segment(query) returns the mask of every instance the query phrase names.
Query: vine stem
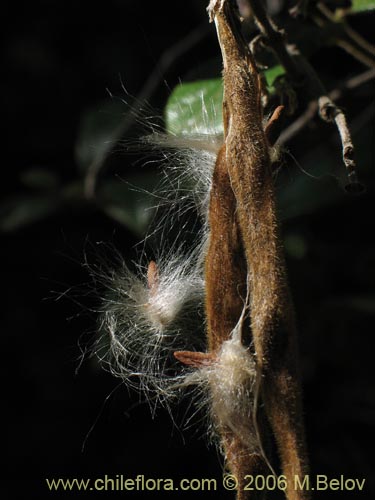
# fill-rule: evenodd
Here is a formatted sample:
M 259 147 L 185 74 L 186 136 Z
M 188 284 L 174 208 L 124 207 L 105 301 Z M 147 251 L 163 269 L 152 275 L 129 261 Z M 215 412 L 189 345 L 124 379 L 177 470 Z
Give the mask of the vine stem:
M 282 131 L 278 140 L 278 144 L 285 144 L 301 131 L 314 117 L 317 113 L 319 108 L 317 100 L 312 100 L 307 107 L 307 109 L 294 121 L 286 128 Z M 375 78 L 375 70 L 368 70 L 348 79 L 340 86 L 330 91 L 328 95 L 331 100 L 335 101 L 340 99 L 346 91 L 351 90 L 370 81 Z

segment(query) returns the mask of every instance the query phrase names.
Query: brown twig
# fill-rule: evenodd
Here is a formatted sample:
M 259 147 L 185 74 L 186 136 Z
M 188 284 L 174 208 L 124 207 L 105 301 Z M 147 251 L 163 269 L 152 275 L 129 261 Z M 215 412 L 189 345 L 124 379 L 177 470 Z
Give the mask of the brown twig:
M 347 40 L 343 39 L 339 39 L 336 41 L 336 45 L 341 48 L 364 65 L 370 68 L 375 68 L 375 60 L 363 53 L 363 51 L 357 48 L 354 44 Z
M 282 132 L 278 140 L 278 144 L 284 144 L 291 140 L 296 135 L 314 118 L 318 111 L 318 104 L 317 100 L 313 100 L 308 104 L 307 109 Z M 360 74 L 350 78 L 338 87 L 330 91 L 328 95 L 331 100 L 334 101 L 338 100 L 343 96 L 346 91 L 354 89 L 361 85 L 366 83 L 375 78 L 375 70 L 368 70 Z
M 343 49 L 353 57 L 366 66 L 370 68 L 375 68 L 375 60 L 374 58 L 375 48 L 348 25 L 344 19 L 337 20 L 334 15 L 326 6 L 321 3 L 319 3 L 310 9 L 310 13 L 311 17 L 317 25 L 323 27 L 331 32 L 333 43 Z
M 298 0 L 295 5 L 291 8 L 290 7 L 289 12 L 292 17 L 298 17 L 300 16 L 305 17 L 307 13 L 308 5 L 310 1 L 311 0 Z
M 367 52 L 369 56 L 371 56 L 373 61 L 375 51 L 375 47 L 366 40 L 348 24 L 343 16 L 340 16 L 338 24 L 337 19 L 333 12 L 323 3 L 319 2 L 316 6 L 317 10 L 323 14 L 325 18 L 335 24 L 335 25 L 339 24 L 345 34 L 349 38 L 359 47 Z
M 330 98 L 317 74 L 310 64 L 299 52 L 295 46 L 286 46 L 280 31 L 274 25 L 268 17 L 262 4 L 257 0 L 248 0 L 254 14 L 256 20 L 263 34 L 267 37 L 269 45 L 275 53 L 279 60 L 286 70 L 288 74 L 294 82 L 300 82 L 303 74 L 303 82 L 312 98 L 318 102 L 318 109 L 320 117 L 325 121 L 335 123 L 339 133 L 342 144 L 342 156 L 347 172 L 349 182 L 348 191 L 358 191 L 360 187 L 357 177 L 354 156 L 354 148 L 345 115 L 334 103 Z M 313 108 L 311 107 L 308 112 L 313 116 Z
M 285 41 L 285 33 L 278 29 L 274 23 L 267 14 L 262 2 L 258 0 L 247 0 L 256 22 L 261 32 L 266 38 L 269 45 L 275 53 L 280 63 L 285 69 L 292 81 L 297 86 L 301 84 L 301 74 L 298 67 L 286 48 Z
M 348 192 L 357 192 L 362 190 L 357 178 L 356 169 L 356 165 L 354 157 L 354 146 L 351 137 L 346 118 L 343 112 L 331 99 L 314 69 L 306 59 L 296 53 L 294 58 L 299 61 L 299 65 L 307 77 L 309 92 L 317 100 L 319 116 L 325 121 L 329 123 L 335 123 L 338 130 L 342 145 L 342 158 L 347 171 L 348 179 L 349 183 L 347 187 Z

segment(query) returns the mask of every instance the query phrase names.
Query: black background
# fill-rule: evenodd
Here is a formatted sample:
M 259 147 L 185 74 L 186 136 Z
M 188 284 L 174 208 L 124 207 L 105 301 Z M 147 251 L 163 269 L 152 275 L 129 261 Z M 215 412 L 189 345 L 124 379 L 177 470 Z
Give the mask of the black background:
M 95 334 L 96 322 L 91 294 L 85 294 L 88 273 L 81 265 L 86 248 L 101 240 L 113 244 L 127 258 L 134 258 L 135 235 L 104 215 L 93 203 L 69 208 L 33 224 L 1 235 L 3 307 L 1 324 L 4 404 L 2 410 L 7 422 L 1 426 L 7 445 L 3 454 L 5 478 L 1 488 L 3 498 L 76 498 L 82 496 L 151 498 L 157 493 L 78 493 L 48 492 L 44 478 L 123 476 L 217 478 L 220 483 L 222 461 L 213 447 L 207 448 L 203 427 L 180 432 L 164 409 L 159 411 L 153 420 L 148 407 L 91 359 L 82 363 L 79 343 Z M 112 0 L 104 2 L 43 1 L 3 3 L 1 100 L 4 132 L 1 193 L 6 197 L 19 195 L 25 189 L 19 182 L 20 173 L 33 166 L 46 167 L 58 172 L 63 182 L 77 176 L 74 147 L 83 113 L 107 98 L 106 88 L 122 96 L 120 76 L 130 94 L 136 95 L 163 52 L 199 25 L 206 23 L 205 2 L 144 2 Z M 361 136 L 365 161 L 367 193 L 359 198 L 347 197 L 285 222 L 284 233 L 302 236 L 308 247 L 302 258 L 287 257 L 299 325 L 307 432 L 313 474 L 367 479 L 367 492 L 350 495 L 332 492 L 321 498 L 370 498 L 373 417 L 373 353 L 372 346 L 374 310 L 373 295 L 375 256 L 372 240 L 372 204 L 374 155 L 373 119 Z M 164 77 L 171 88 L 204 61 L 219 56 L 213 27 L 204 40 L 173 65 Z M 337 48 L 315 55 L 313 60 L 328 80 L 354 75 L 364 68 Z M 311 150 L 333 132 L 318 122 L 288 146 L 300 162 L 306 149 Z M 369 105 L 373 96 L 369 85 L 342 100 L 350 120 Z M 169 91 L 162 81 L 151 99 L 151 105 L 161 110 Z M 371 40 L 371 20 L 363 16 L 355 22 L 364 35 Z M 216 494 L 185 493 L 184 498 L 225 498 L 221 488 Z

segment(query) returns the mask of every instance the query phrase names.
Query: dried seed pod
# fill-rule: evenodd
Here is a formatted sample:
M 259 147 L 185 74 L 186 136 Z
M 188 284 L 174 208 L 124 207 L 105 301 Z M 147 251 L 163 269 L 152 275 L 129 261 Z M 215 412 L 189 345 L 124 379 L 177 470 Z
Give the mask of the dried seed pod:
M 223 58 L 224 104 L 226 123 L 224 138 L 225 144 L 225 161 L 236 204 L 236 214 L 246 260 L 251 329 L 258 374 L 262 375 L 260 395 L 265 405 L 265 410 L 278 446 L 282 469 L 288 481 L 287 495 L 289 500 L 299 500 L 308 498 L 310 493 L 293 489 L 294 475 L 302 477 L 307 473 L 307 462 L 303 429 L 293 309 L 288 288 L 283 254 L 277 227 L 274 193 L 268 145 L 262 122 L 259 77 L 255 62 L 242 39 L 231 3 L 226 0 L 211 0 L 209 8 L 210 16 L 215 22 Z M 254 474 L 253 464 L 241 447 L 234 431 L 224 432 L 222 437 L 230 469 L 241 479 L 237 499 L 250 498 L 243 490 L 245 474 Z M 206 284 L 217 277 L 208 275 L 212 266 L 207 261 L 206 270 Z M 212 322 L 209 317 L 217 312 L 207 307 L 208 324 Z M 240 338 L 246 344 L 246 334 Z

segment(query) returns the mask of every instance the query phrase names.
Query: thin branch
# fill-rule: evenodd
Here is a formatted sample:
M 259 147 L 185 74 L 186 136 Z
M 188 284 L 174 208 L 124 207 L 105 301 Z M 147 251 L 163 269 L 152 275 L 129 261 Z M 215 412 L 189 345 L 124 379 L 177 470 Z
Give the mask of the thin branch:
M 359 185 L 356 174 L 356 164 L 354 158 L 354 147 L 344 113 L 339 109 L 328 95 L 323 84 L 314 69 L 310 64 L 300 53 L 296 46 L 286 46 L 284 42 L 285 38 L 269 18 L 260 0 L 248 0 L 256 21 L 262 33 L 267 37 L 270 48 L 274 51 L 279 60 L 286 70 L 292 81 L 295 84 L 302 81 L 312 99 L 317 101 L 319 115 L 325 122 L 335 123 L 339 133 L 342 144 L 342 158 L 347 171 L 349 183 L 348 190 L 353 191 L 359 190 Z M 313 109 L 309 109 L 309 114 L 314 116 Z
M 293 17 L 301 17 L 299 16 L 305 17 L 307 13 L 308 5 L 310 1 L 311 0 L 298 0 L 296 4 L 291 8 L 289 10 L 289 14 Z
M 356 47 L 354 44 L 347 40 L 343 39 L 338 39 L 336 45 L 344 50 L 353 57 L 366 66 L 370 68 L 375 68 L 375 62 L 373 58 L 369 57 Z M 375 47 L 374 50 L 375 52 Z
M 298 58 L 300 67 L 306 75 L 310 92 L 316 97 L 318 104 L 318 112 L 320 117 L 325 121 L 329 123 L 335 123 L 338 130 L 342 145 L 342 158 L 347 171 L 349 184 L 346 189 L 351 192 L 357 192 L 363 189 L 358 181 L 356 171 L 356 165 L 354 157 L 354 147 L 351 136 L 344 113 L 332 100 L 329 96 L 323 84 L 314 69 L 306 59 L 299 55 Z
M 295 85 L 301 84 L 301 73 L 298 67 L 288 51 L 284 42 L 285 38 L 285 33 L 277 28 L 276 26 L 267 14 L 263 4 L 260 0 L 247 0 L 253 13 L 256 22 L 261 32 L 267 39 L 270 46 L 275 53 L 279 61 L 284 68 Z
M 339 23 L 336 20 L 335 14 L 322 3 L 320 2 L 315 6 L 328 20 L 337 25 L 340 25 L 347 36 L 360 47 L 367 52 L 373 58 L 375 50 L 375 47 L 366 40 L 347 23 L 344 17 L 340 17 Z
M 344 20 L 337 21 L 333 13 L 325 6 L 320 3 L 311 9 L 311 17 L 316 24 L 332 33 L 332 37 L 336 45 L 344 50 L 353 57 L 366 66 L 370 68 L 375 68 L 375 62 L 374 58 L 375 48 L 347 24 Z
M 315 100 L 310 102 L 306 110 L 281 133 L 278 142 L 280 144 L 284 144 L 288 142 L 306 126 L 314 117 L 318 111 L 318 102 Z M 330 99 L 334 101 L 340 99 L 346 91 L 351 90 L 375 78 L 375 70 L 368 70 L 345 81 L 341 86 L 330 91 L 328 95 Z
M 305 111 L 284 130 L 280 135 L 278 140 L 278 144 L 284 144 L 288 142 L 296 135 L 313 119 L 316 114 L 318 110 L 318 104 L 316 100 L 309 103 Z

